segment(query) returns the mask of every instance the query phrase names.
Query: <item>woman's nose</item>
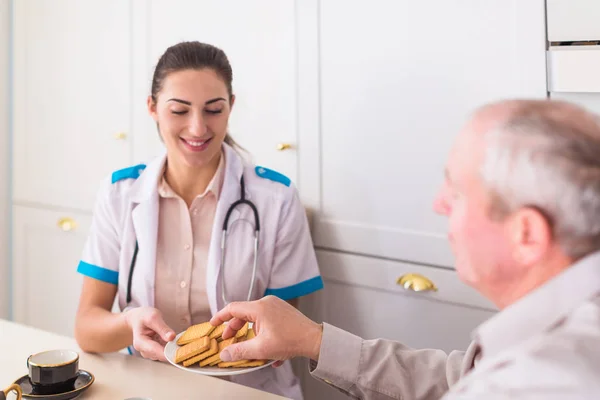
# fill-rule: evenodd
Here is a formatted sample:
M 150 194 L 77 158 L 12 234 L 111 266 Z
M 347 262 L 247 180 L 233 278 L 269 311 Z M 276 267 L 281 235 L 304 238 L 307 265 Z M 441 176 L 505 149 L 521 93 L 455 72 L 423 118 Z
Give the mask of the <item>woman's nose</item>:
M 193 117 L 190 122 L 190 125 L 189 130 L 192 135 L 200 137 L 206 134 L 207 130 L 207 126 L 203 117 L 199 116 L 197 117 Z

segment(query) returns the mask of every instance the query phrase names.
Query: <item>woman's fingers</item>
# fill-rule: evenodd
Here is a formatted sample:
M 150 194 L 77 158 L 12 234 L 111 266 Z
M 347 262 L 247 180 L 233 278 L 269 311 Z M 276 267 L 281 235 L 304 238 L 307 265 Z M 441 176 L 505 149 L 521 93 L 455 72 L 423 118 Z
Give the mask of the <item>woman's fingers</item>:
M 175 333 L 164 321 L 161 314 L 158 312 L 154 312 L 147 315 L 143 322 L 146 327 L 155 332 L 166 342 L 173 340 L 176 336 Z
M 139 335 L 136 337 L 134 337 L 134 348 L 145 358 L 155 360 L 166 361 L 166 357 L 164 355 L 164 346 L 153 340 L 149 336 Z

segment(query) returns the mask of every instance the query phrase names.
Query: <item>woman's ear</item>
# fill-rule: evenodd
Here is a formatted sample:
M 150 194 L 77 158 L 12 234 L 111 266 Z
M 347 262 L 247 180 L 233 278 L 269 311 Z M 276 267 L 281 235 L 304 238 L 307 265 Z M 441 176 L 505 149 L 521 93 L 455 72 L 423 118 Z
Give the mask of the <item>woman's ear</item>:
M 232 109 L 235 102 L 236 96 L 232 94 L 230 97 L 230 109 Z
M 158 123 L 158 119 L 157 112 L 156 108 L 157 108 L 156 104 L 151 95 L 149 95 L 147 99 L 147 105 L 148 111 L 151 117 Z

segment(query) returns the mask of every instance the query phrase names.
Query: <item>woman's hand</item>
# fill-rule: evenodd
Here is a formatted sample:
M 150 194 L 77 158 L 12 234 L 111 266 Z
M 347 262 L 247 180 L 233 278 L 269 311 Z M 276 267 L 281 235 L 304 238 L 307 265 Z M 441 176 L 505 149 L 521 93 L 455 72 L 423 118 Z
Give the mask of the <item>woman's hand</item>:
M 176 335 L 174 331 L 166 325 L 159 310 L 151 307 L 141 307 L 137 308 L 133 308 L 125 312 L 125 318 L 128 325 L 131 329 L 133 333 L 133 347 L 145 358 L 153 360 L 166 361 L 164 354 L 164 348 L 166 343 L 174 339 Z

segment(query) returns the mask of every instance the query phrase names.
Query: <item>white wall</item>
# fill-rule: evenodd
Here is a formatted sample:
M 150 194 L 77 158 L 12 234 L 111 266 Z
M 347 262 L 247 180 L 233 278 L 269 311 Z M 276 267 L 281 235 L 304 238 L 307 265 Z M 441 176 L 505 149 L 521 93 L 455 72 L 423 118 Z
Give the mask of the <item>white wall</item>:
M 8 316 L 8 290 L 9 286 L 8 271 L 8 263 L 9 217 L 8 213 L 9 199 L 8 200 L 9 192 L 8 187 L 9 183 L 8 166 L 9 155 L 8 124 L 8 61 L 9 21 L 9 0 L 0 0 L 0 318 L 4 318 Z

